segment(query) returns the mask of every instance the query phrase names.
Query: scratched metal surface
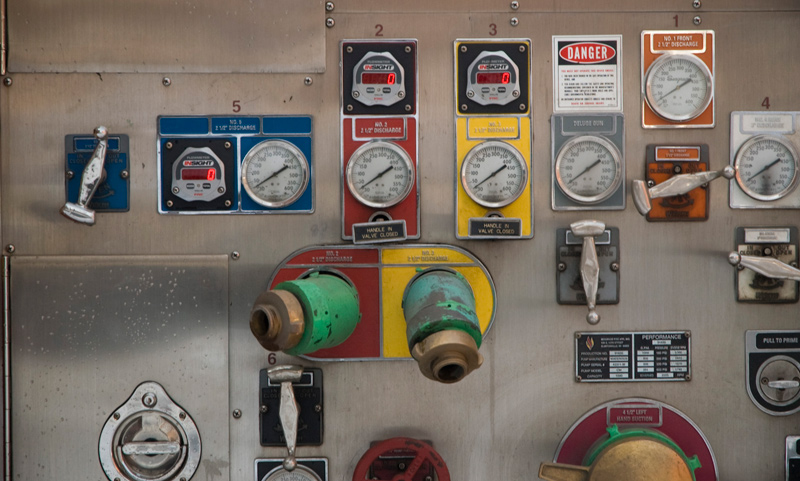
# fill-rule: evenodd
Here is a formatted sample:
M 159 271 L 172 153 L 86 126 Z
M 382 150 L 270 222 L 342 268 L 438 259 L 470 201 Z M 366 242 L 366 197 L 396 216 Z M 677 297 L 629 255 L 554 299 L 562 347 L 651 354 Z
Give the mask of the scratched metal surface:
M 550 118 L 552 107 L 551 35 L 559 34 L 623 34 L 627 181 L 643 177 L 646 144 L 708 143 L 711 167 L 718 170 L 728 161 L 730 111 L 761 109 L 762 100 L 769 95 L 773 110 L 800 110 L 800 62 L 791 33 L 800 31 L 800 13 L 796 2 L 706 2 L 698 12 L 689 1 L 651 2 L 614 2 L 602 8 L 590 1 L 527 3 L 513 13 L 507 1 L 447 3 L 447 7 L 419 2 L 388 12 L 375 11 L 375 2 L 338 0 L 331 14 L 336 26 L 326 30 L 324 73 L 246 74 L 171 74 L 172 86 L 162 87 L 161 74 L 11 73 L 13 86 L 0 88 L 0 168 L 2 244 L 15 244 L 15 256 L 164 255 L 241 253 L 240 260 L 229 262 L 228 372 L 217 371 L 200 382 L 227 382 L 228 404 L 203 406 L 218 416 L 226 415 L 229 431 L 230 479 L 251 480 L 255 458 L 282 456 L 283 450 L 258 445 L 258 370 L 268 366 L 268 357 L 251 335 L 246 321 L 250 307 L 277 264 L 300 246 L 340 243 L 338 42 L 345 38 L 374 38 L 380 24 L 384 38 L 417 38 L 419 47 L 422 243 L 455 243 L 475 253 L 490 270 L 498 292 L 497 319 L 482 348 L 486 364 L 459 384 L 444 386 L 422 378 L 413 362 L 319 364 L 325 373 L 325 434 L 323 446 L 299 448 L 300 456 L 329 457 L 331 481 L 346 481 L 362 451 L 374 440 L 400 435 L 431 439 L 448 464 L 454 480 L 532 479 L 540 461 L 551 460 L 559 441 L 574 420 L 595 405 L 620 397 L 647 397 L 672 404 L 692 418 L 707 436 L 719 462 L 721 480 L 782 479 L 784 437 L 798 432 L 796 418 L 774 418 L 760 412 L 748 399 L 744 383 L 744 334 L 747 329 L 798 329 L 799 305 L 741 305 L 734 301 L 733 271 L 726 261 L 736 226 L 800 224 L 800 211 L 755 212 L 729 209 L 726 183 L 711 184 L 710 219 L 704 223 L 648 224 L 636 212 L 629 197 L 625 211 L 590 213 L 553 212 L 550 208 Z M 508 242 L 456 241 L 453 228 L 454 142 L 452 83 L 452 42 L 457 38 L 485 38 L 495 23 L 498 37 L 528 37 L 532 39 L 534 239 Z M 241 100 L 242 114 L 309 114 L 313 116 L 317 206 L 312 216 L 161 216 L 157 214 L 155 131 L 157 115 L 231 114 L 233 100 Z M 621 230 L 621 304 L 600 307 L 602 330 L 691 330 L 693 334 L 693 380 L 687 383 L 576 384 L 573 379 L 572 333 L 587 330 L 585 308 L 555 304 L 555 230 L 583 218 L 596 218 Z M 640 127 L 640 34 L 643 29 L 663 29 L 692 27 L 691 18 L 699 13 L 703 27 L 717 31 L 716 128 L 700 130 L 646 131 Z M 57 214 L 64 198 L 63 136 L 89 131 L 102 122 L 111 132 L 128 133 L 131 143 L 131 212 L 101 216 L 93 228 L 74 225 Z M 103 479 L 98 463 L 71 463 L 61 474 L 70 479 Z M 17 454 L 55 459 L 62 454 L 31 449 Z M 87 440 L 101 430 L 96 420 L 81 427 Z M 188 386 L 169 392 L 178 401 L 191 398 Z M 228 479 L 224 474 L 200 476 L 204 480 Z M 22 385 L 14 399 L 32 395 Z M 88 381 L 83 387 L 91 393 L 101 387 Z M 235 407 L 244 413 L 239 420 L 229 416 Z M 97 409 L 115 408 L 116 397 Z M 215 69 L 215 58 L 209 56 L 207 69 Z M 512 15 L 520 19 L 517 28 L 509 24 Z M 82 308 L 73 299 L 63 307 Z M 24 363 L 12 369 L 37 370 Z M 279 362 L 299 361 L 279 354 Z M 195 418 L 201 431 L 207 420 Z

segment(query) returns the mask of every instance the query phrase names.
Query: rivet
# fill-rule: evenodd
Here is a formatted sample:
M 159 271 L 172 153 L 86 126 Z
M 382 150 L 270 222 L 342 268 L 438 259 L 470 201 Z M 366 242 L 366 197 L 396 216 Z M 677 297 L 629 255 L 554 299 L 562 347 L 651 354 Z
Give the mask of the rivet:
M 512 17 L 510 21 L 511 26 L 517 26 L 519 23 L 519 19 L 516 17 Z
M 326 11 L 332 11 L 335 9 L 335 5 L 334 3 L 329 1 L 330 2 L 326 2 L 325 9 L 326 7 Z
M 320 404 L 316 404 L 314 407 L 314 411 L 317 413 L 320 413 L 322 410 L 322 406 Z
M 123 170 L 120 174 L 120 177 L 123 179 L 128 179 L 129 175 L 129 173 L 127 170 Z
M 521 111 L 525 111 L 526 109 L 526 104 L 522 103 L 519 106 L 519 110 Z
M 460 50 L 462 53 L 466 53 L 467 51 L 467 47 L 462 45 L 460 48 Z
M 224 147 L 227 149 L 230 149 L 232 145 L 231 142 L 227 141 L 224 143 Z
M 353 111 L 353 106 L 350 104 L 349 103 L 346 107 L 346 109 L 348 112 Z
M 520 45 L 519 47 L 519 51 L 521 52 L 525 52 L 526 51 L 526 47 L 524 45 Z
M 314 80 L 310 77 L 305 77 L 304 80 L 304 85 L 308 86 L 312 85 L 313 81 Z
M 237 419 L 241 418 L 242 414 L 242 411 L 239 409 L 234 409 L 232 413 L 232 416 L 236 419 Z
M 66 177 L 67 179 L 71 179 L 74 178 L 74 172 L 70 170 L 69 169 L 66 173 Z
M 238 260 L 240 257 L 240 253 L 237 251 L 233 251 L 230 255 L 232 260 Z
M 173 143 L 171 142 L 166 142 L 165 147 L 168 149 L 172 149 L 173 147 Z
M 264 405 L 260 406 L 260 412 L 263 413 L 267 413 L 268 411 L 268 407 L 267 405 Z
M 173 207 L 174 204 L 173 201 L 169 200 L 166 203 L 167 207 Z
M 348 46 L 347 48 L 346 46 L 346 52 L 348 53 L 352 53 L 353 51 L 353 50 L 352 46 Z
M 467 104 L 462 104 L 461 106 L 461 110 L 463 111 L 467 111 L 468 109 L 468 108 Z
M 694 26 L 695 25 L 700 25 L 702 22 L 702 20 L 700 16 L 695 16 L 693 19 Z
M 613 272 L 618 272 L 620 267 L 619 264 L 615 262 L 611 264 L 610 267 Z
M 693 8 L 698 9 L 701 7 L 701 1 L 699 0 L 693 0 L 692 4 Z
M 410 112 L 412 109 L 411 105 L 407 104 L 406 104 L 404 108 L 406 112 Z
M 225 207 L 230 207 L 232 204 L 231 200 L 226 200 L 224 203 Z
M 411 46 L 406 46 L 404 49 L 405 52 L 407 53 L 411 53 Z
M 559 263 L 558 263 L 557 267 L 560 272 L 564 272 L 567 268 L 567 266 L 565 263 L 561 262 Z
M 335 22 L 333 18 L 328 17 L 326 20 L 326 25 L 328 28 L 332 28 L 335 24 Z
M 172 82 L 170 78 L 169 77 L 165 77 L 163 78 L 162 79 L 162 85 L 166 87 L 168 87 L 170 86 Z
M 8 87 L 10 87 L 13 83 L 13 81 L 11 77 L 5 77 L 3 80 L 3 84 Z
M 510 3 L 510 6 L 512 10 L 517 10 L 519 7 L 519 2 L 515 0 Z

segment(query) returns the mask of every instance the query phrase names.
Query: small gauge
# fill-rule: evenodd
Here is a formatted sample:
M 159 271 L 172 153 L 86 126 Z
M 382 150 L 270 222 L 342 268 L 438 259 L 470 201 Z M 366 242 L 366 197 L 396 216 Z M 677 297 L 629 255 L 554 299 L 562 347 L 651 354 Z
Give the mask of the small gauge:
M 466 93 L 468 98 L 481 105 L 506 105 L 520 96 L 519 69 L 504 51 L 484 51 L 468 66 Z
M 293 203 L 301 197 L 309 182 L 309 169 L 307 160 L 301 151 L 291 143 L 281 140 L 266 140 L 256 145 L 248 152 L 243 161 L 242 168 L 242 185 L 249 196 L 256 202 L 261 205 L 272 208 L 284 207 Z
M 320 477 L 312 470 L 302 465 L 298 464 L 293 471 L 289 471 L 282 467 L 276 468 L 265 476 L 261 481 L 321 481 Z
M 621 154 L 615 145 L 602 137 L 586 135 L 573 138 L 564 144 L 558 153 L 555 166 L 555 175 L 558 186 L 568 197 L 577 202 L 587 204 L 595 204 L 607 199 L 615 192 L 622 182 Z
M 211 201 L 223 195 L 225 191 L 225 165 L 210 147 L 190 147 L 185 149 L 173 164 L 172 173 L 171 192 L 177 197 L 188 202 L 203 201 Z
M 390 52 L 370 52 L 361 59 L 353 70 L 353 89 L 350 96 L 367 106 L 379 105 L 384 106 L 390 106 L 398 102 L 405 97 L 404 70 L 402 66 Z
M 710 71 L 706 64 L 694 55 L 686 54 L 664 54 L 652 63 L 648 69 L 645 78 L 645 98 L 647 103 L 656 114 L 667 120 L 678 122 L 683 122 L 691 120 L 702 114 L 710 104 L 713 96 L 713 79 Z
M 739 149 L 735 158 L 736 181 L 743 191 L 752 198 L 762 201 L 772 201 L 780 199 L 792 192 L 798 186 L 798 170 L 800 170 L 800 158 L 797 151 L 791 142 L 781 137 L 769 135 L 760 135 L 747 140 Z
M 468 196 L 477 203 L 488 208 L 497 208 L 506 206 L 512 203 L 523 193 L 528 181 L 528 170 L 526 162 L 518 150 L 505 142 L 495 141 L 488 141 L 479 144 L 471 149 L 466 156 L 461 169 L 461 183 Z
M 363 204 L 375 208 L 387 208 L 398 204 L 408 196 L 414 186 L 414 171 L 412 162 L 408 154 L 396 144 L 388 142 L 377 141 L 367 143 L 358 148 L 349 159 L 345 174 L 348 188 L 354 197 Z

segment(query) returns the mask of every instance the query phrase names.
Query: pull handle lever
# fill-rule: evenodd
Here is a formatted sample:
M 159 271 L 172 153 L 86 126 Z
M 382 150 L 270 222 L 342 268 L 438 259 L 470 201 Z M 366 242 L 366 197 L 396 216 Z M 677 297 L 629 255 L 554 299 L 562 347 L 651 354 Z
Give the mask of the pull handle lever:
M 89 161 L 86 164 L 82 175 L 78 198 L 76 203 L 66 202 L 60 211 L 62 215 L 75 222 L 91 226 L 95 224 L 95 211 L 87 207 L 98 186 L 103 180 L 105 171 L 104 166 L 106 155 L 108 148 L 108 131 L 106 127 L 102 126 L 98 126 L 94 131 L 94 135 L 98 142 Z
M 800 281 L 800 270 L 772 257 L 765 257 L 742 255 L 736 252 L 730 252 L 728 256 L 729 263 L 735 266 L 740 266 L 748 268 L 759 274 L 770 278 Z
M 735 175 L 734 167 L 726 166 L 723 170 L 719 171 L 698 172 L 694 173 L 676 175 L 656 185 L 649 187 L 643 180 L 634 180 L 632 186 L 632 194 L 635 206 L 641 215 L 645 215 L 651 211 L 651 199 L 682 195 L 721 176 L 731 180 Z
M 569 226 L 574 236 L 583 238 L 582 250 L 580 264 L 580 271 L 584 289 L 587 300 L 587 306 L 589 311 L 586 318 L 588 323 L 594 325 L 600 321 L 600 317 L 596 310 L 596 303 L 599 280 L 599 271 L 600 269 L 594 237 L 605 233 L 605 223 L 594 220 L 586 220 L 573 223 Z
M 279 415 L 287 445 L 288 453 L 283 462 L 283 467 L 288 471 L 292 471 L 297 467 L 296 454 L 296 446 L 299 412 L 299 407 L 294 394 L 292 383 L 300 381 L 302 377 L 303 369 L 301 366 L 282 365 L 271 368 L 267 371 L 268 379 L 273 383 L 281 383 Z

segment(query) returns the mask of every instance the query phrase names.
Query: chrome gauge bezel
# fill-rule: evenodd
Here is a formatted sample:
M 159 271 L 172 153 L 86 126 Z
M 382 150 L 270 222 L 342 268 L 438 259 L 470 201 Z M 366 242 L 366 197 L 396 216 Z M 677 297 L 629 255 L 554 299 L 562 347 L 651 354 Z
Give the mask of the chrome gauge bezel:
M 592 135 L 584 135 L 572 138 L 564 144 L 558 152 L 554 168 L 554 173 L 557 185 L 564 194 L 575 202 L 586 204 L 596 204 L 602 202 L 612 196 L 619 188 L 622 182 L 622 157 L 618 148 L 611 142 L 603 137 Z M 611 184 L 602 193 L 592 196 L 586 196 L 578 194 L 573 191 L 568 187 L 561 174 L 561 165 L 570 149 L 578 144 L 585 142 L 592 142 L 598 144 L 609 152 L 614 163 L 615 173 Z
M 401 147 L 395 143 L 383 141 L 373 141 L 364 144 L 354 151 L 348 161 L 345 173 L 345 181 L 348 189 L 355 199 L 366 206 L 374 208 L 383 209 L 395 206 L 405 200 L 411 192 L 415 183 L 415 171 L 413 163 L 408 153 Z M 399 156 L 408 171 L 407 182 L 400 194 L 389 200 L 383 202 L 371 200 L 358 191 L 353 178 L 355 169 L 360 157 L 371 150 L 378 148 L 385 148 L 391 150 Z
M 466 155 L 460 169 L 460 176 L 461 184 L 468 197 L 481 206 L 488 208 L 501 208 L 509 205 L 518 199 L 522 194 L 527 186 L 529 177 L 528 166 L 523 156 L 515 147 L 508 143 L 500 141 L 485 141 L 474 146 Z M 520 181 L 517 191 L 513 192 L 509 197 L 498 202 L 490 202 L 483 199 L 476 193 L 472 189 L 467 180 L 467 173 L 470 163 L 484 150 L 490 148 L 500 148 L 508 151 L 515 159 L 519 165 L 523 177 Z
M 310 176 L 310 171 L 308 161 L 302 151 L 293 144 L 284 140 L 273 139 L 263 141 L 252 147 L 243 160 L 241 170 L 241 182 L 242 186 L 253 201 L 265 207 L 274 208 L 280 208 L 285 207 L 294 203 L 301 197 L 308 187 Z M 286 150 L 297 159 L 300 165 L 302 178 L 301 187 L 290 196 L 283 200 L 279 201 L 269 201 L 258 196 L 248 178 L 248 169 L 251 163 L 258 155 L 262 151 L 270 147 L 274 147 Z
M 666 120 L 676 122 L 686 122 L 694 119 L 700 116 L 709 107 L 714 95 L 714 85 L 713 76 L 706 63 L 694 55 L 690 54 L 670 53 L 666 53 L 661 56 L 650 65 L 645 75 L 644 95 L 646 103 L 653 112 L 660 117 Z M 699 69 L 704 78 L 706 85 L 706 94 L 702 102 L 701 106 L 696 108 L 687 114 L 673 114 L 659 106 L 655 98 L 652 85 L 655 72 L 664 65 L 677 60 L 685 60 L 691 63 Z
M 737 151 L 734 162 L 735 173 L 735 178 L 738 186 L 743 192 L 752 198 L 761 201 L 767 202 L 779 200 L 794 192 L 800 182 L 798 171 L 800 171 L 800 155 L 792 142 L 783 137 L 775 135 L 764 134 L 755 136 L 749 139 L 741 145 Z M 788 187 L 775 194 L 765 195 L 758 193 L 746 185 L 744 180 L 741 175 L 740 164 L 747 151 L 755 145 L 764 141 L 770 141 L 779 143 L 788 150 L 793 159 L 794 167 L 794 172 Z

